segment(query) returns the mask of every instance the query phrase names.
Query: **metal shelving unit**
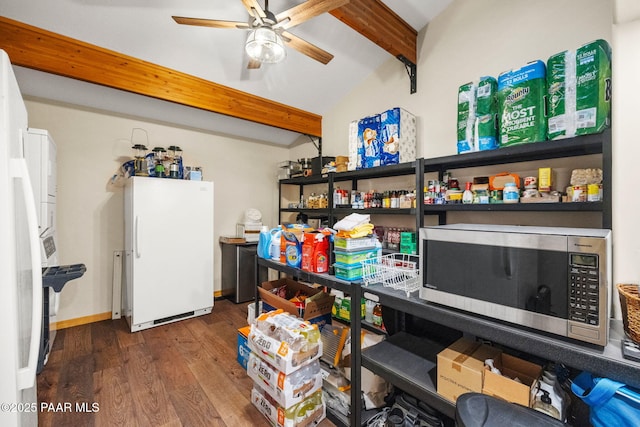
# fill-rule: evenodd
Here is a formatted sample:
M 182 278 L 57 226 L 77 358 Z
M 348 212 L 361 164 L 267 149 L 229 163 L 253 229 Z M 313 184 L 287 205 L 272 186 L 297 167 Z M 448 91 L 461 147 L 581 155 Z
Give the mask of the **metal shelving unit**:
M 440 223 L 445 224 L 448 211 L 507 212 L 602 212 L 602 228 L 611 228 L 612 216 L 611 129 L 602 133 L 560 140 L 525 144 L 489 151 L 427 159 L 419 159 L 411 163 L 309 177 L 280 180 L 280 204 L 283 185 L 300 185 L 300 195 L 305 185 L 327 183 L 330 207 L 325 210 L 279 208 L 279 213 L 303 211 L 311 216 L 315 213 L 326 215 L 332 224 L 337 216 L 355 212 L 371 214 L 416 215 L 416 230 L 424 226 L 424 215 L 438 215 Z M 575 369 L 585 370 L 640 388 L 640 364 L 623 358 L 621 349 L 622 329 L 621 322 L 612 321 L 610 342 L 605 348 L 591 347 L 497 321 L 429 303 L 414 296 L 409 297 L 403 292 L 375 285 L 366 287 L 341 280 L 329 275 L 308 273 L 260 258 L 257 263 L 263 267 L 272 268 L 302 280 L 316 283 L 349 293 L 357 302 L 364 292 L 374 294 L 383 306 L 391 308 L 402 315 L 411 315 L 524 352 L 549 360 L 561 362 Z M 537 203 L 470 205 L 453 204 L 445 205 L 426 205 L 422 204 L 425 173 L 437 172 L 440 180 L 446 171 L 458 169 L 590 155 L 602 154 L 603 184 L 603 200 L 599 202 L 571 203 Z M 454 417 L 455 405 L 437 394 L 435 372 L 436 355 L 444 346 L 438 343 L 400 331 L 378 344 L 361 351 L 359 340 L 352 340 L 352 370 L 363 366 L 450 417 Z M 417 209 L 378 209 L 356 210 L 345 208 L 333 208 L 333 190 L 336 183 L 350 181 L 353 189 L 357 189 L 358 180 L 415 174 Z M 350 425 L 360 425 L 362 404 L 359 398 L 361 387 L 359 375 L 353 375 Z M 361 322 L 354 309 L 351 314 L 352 336 L 360 336 Z M 338 417 L 330 417 L 331 421 L 345 423 Z
M 376 296 L 382 305 L 400 311 L 447 326 L 544 359 L 561 362 L 575 369 L 584 370 L 625 383 L 636 388 L 640 387 L 640 363 L 622 358 L 621 343 L 624 335 L 620 321 L 611 321 L 609 344 L 604 348 L 591 346 L 529 330 L 495 320 L 466 313 L 427 302 L 415 296 L 407 298 L 404 292 L 380 286 L 363 287 L 363 294 L 370 293 Z M 403 333 L 398 333 L 398 339 L 394 340 L 395 335 L 385 342 L 362 351 L 362 365 L 384 377 L 389 381 L 401 388 L 405 387 L 407 392 L 413 392 L 419 398 L 445 414 L 450 414 L 456 407 L 436 393 L 434 378 L 429 378 L 425 375 L 435 364 L 438 345 L 422 338 L 413 337 Z M 423 367 L 416 373 L 416 364 Z M 421 348 L 421 353 L 414 349 Z

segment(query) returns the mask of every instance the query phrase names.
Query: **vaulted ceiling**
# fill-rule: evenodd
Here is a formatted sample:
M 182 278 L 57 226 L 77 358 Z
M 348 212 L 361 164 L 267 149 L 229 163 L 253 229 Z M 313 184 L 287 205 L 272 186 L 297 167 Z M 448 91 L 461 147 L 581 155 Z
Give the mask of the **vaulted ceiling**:
M 353 0 L 327 14 L 320 15 L 287 30 L 333 54 L 333 58 L 326 66 L 289 48 L 284 62 L 249 70 L 243 48 L 247 33 L 243 30 L 180 26 L 170 18 L 174 15 L 245 22 L 249 15 L 240 0 L 136 1 L 65 0 L 54 2 L 42 2 L 35 0 L 6 0 L 0 7 L 0 48 L 7 50 L 16 67 L 21 90 L 28 96 L 55 100 L 161 120 L 288 146 L 301 134 L 321 136 L 321 116 L 383 62 L 395 55 L 409 65 L 416 63 L 416 32 L 445 7 L 451 0 L 410 0 L 381 2 L 377 0 Z M 270 1 L 269 9 L 277 13 L 304 2 L 289 0 Z M 404 64 L 398 60 L 399 72 L 403 72 Z M 407 76 L 407 91 L 411 84 Z

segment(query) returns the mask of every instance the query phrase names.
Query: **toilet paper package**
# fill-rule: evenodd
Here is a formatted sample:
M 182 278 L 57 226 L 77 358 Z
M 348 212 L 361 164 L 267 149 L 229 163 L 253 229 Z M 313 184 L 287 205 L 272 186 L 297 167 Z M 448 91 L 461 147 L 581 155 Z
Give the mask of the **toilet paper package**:
M 381 166 L 381 144 L 379 140 L 380 134 L 380 124 L 381 118 L 379 114 L 360 119 L 358 125 L 358 144 L 362 146 L 362 168 L 368 168 Z
M 599 39 L 586 44 L 575 50 L 568 50 L 551 56 L 547 62 L 547 81 L 548 93 L 547 97 L 548 113 L 548 139 L 558 139 L 600 132 L 610 126 L 611 92 L 611 50 L 609 44 L 604 40 Z
M 379 135 L 381 165 L 389 165 L 414 161 L 416 158 L 417 139 L 416 126 L 416 117 L 405 109 L 397 107 L 388 110 L 380 114 L 380 137 Z
M 546 87 L 546 70 L 544 62 L 537 60 L 531 62 L 520 68 L 502 72 L 498 78 L 499 131 L 499 143 L 501 147 L 517 144 L 541 141 L 546 140 L 547 132 L 547 120 L 545 111 Z
M 476 84 L 471 82 L 461 85 L 458 90 L 457 127 L 457 150 L 458 154 L 476 151 L 476 146 L 474 136 L 474 131 L 476 115 Z

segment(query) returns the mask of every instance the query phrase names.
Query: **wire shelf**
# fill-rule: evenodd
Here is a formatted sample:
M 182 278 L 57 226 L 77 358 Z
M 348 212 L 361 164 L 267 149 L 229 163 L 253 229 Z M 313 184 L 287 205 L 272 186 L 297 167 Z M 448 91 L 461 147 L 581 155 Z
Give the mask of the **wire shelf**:
M 411 254 L 397 253 L 391 254 L 361 261 L 362 267 L 363 281 L 365 286 L 376 283 L 380 283 L 384 286 L 399 290 L 405 291 L 408 297 L 413 292 L 420 288 L 419 265 L 419 257 Z

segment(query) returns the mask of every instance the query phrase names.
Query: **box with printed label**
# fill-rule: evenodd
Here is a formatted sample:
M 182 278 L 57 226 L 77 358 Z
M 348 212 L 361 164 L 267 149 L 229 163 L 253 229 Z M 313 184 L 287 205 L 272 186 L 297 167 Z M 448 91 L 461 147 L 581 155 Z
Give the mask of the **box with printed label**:
M 380 149 L 380 157 L 381 165 L 386 165 L 410 162 L 416 159 L 417 142 L 416 119 L 414 115 L 404 109 L 396 107 L 388 110 L 380 114 L 380 135 L 379 139 Z
M 260 297 L 263 302 L 263 311 L 269 311 L 272 309 L 281 309 L 319 326 L 320 327 L 327 323 L 331 324 L 331 312 L 334 302 L 334 297 L 318 288 L 314 288 L 304 284 L 288 278 L 284 278 L 272 281 L 263 282 L 258 289 Z M 285 285 L 285 299 L 271 292 L 276 288 L 280 288 Z M 291 301 L 297 295 L 305 295 L 306 297 L 304 304 Z
M 308 364 L 288 375 L 281 372 L 259 357 L 255 353 L 251 353 L 248 363 L 247 372 L 248 376 L 261 386 L 280 406 L 288 408 L 300 402 L 313 393 L 322 387 L 322 374 L 319 361 L 316 360 Z
M 246 371 L 249 358 L 251 351 L 247 343 L 247 338 L 249 334 L 250 330 L 250 326 L 246 326 L 238 329 L 237 342 L 237 361 Z
M 494 361 L 494 367 L 498 369 L 502 374 L 493 373 L 489 367 L 485 367 L 484 381 L 483 386 L 482 393 L 501 398 L 510 402 L 519 404 L 527 407 L 531 407 L 534 401 L 537 388 L 538 379 L 542 373 L 542 367 L 538 365 L 507 354 L 500 354 Z
M 321 422 L 326 416 L 326 407 L 322 397 L 322 390 L 317 391 L 306 398 L 301 402 L 288 408 L 282 407 L 266 392 L 255 383 L 251 393 L 252 403 L 267 419 L 273 426 L 282 427 L 303 427 L 314 426 Z
M 461 338 L 437 355 L 437 370 L 438 374 L 437 385 L 437 393 L 454 402 L 461 395 L 468 392 L 474 392 L 481 393 L 483 385 L 484 363 L 486 359 L 496 359 L 501 352 L 500 350 L 465 338 Z
M 250 349 L 260 357 L 285 374 L 288 374 L 317 359 L 322 355 L 322 343 L 318 326 L 310 323 L 280 309 L 275 311 L 261 314 L 251 326 L 247 342 Z

